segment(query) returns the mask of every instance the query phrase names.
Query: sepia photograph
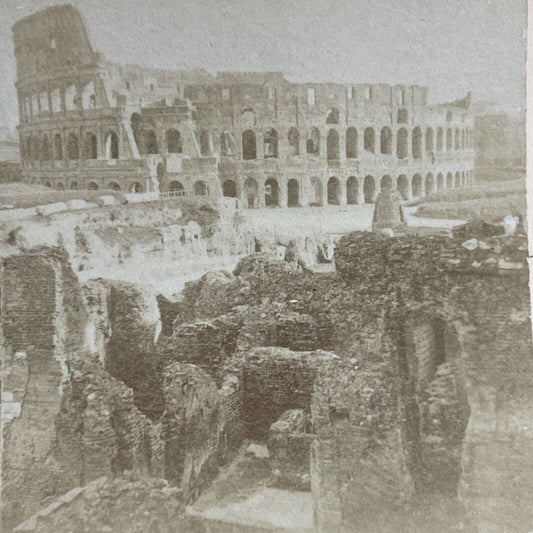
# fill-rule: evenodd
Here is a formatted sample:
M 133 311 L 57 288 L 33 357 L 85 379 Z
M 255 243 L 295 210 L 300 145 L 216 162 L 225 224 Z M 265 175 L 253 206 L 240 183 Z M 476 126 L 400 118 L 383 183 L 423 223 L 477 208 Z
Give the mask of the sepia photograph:
M 72 0 L 0 0 L 0 533 L 533 533 L 533 357 L 526 182 L 526 126 L 528 5 L 524 0 Z

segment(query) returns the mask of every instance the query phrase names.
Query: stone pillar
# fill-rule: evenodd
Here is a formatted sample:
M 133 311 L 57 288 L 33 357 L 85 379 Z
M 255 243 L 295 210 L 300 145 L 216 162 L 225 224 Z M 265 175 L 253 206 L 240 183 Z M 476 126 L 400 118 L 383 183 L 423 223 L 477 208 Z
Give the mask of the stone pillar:
M 328 179 L 326 175 L 326 177 L 322 176 L 320 179 L 322 184 L 322 193 L 321 204 L 322 206 L 326 206 L 328 205 L 327 196 L 327 185 Z
M 257 206 L 261 208 L 265 207 L 265 187 L 264 180 L 260 180 L 258 183 L 258 193 Z
M 347 205 L 347 194 L 346 179 L 339 179 L 339 185 L 340 189 L 339 194 L 339 201 L 341 206 L 343 206 Z
M 258 160 L 260 160 L 264 159 L 264 144 L 263 131 L 259 131 L 255 129 L 253 130 L 256 136 L 256 155 Z
M 286 179 L 280 179 L 279 182 L 279 203 L 280 207 L 287 207 L 288 203 L 287 181 Z

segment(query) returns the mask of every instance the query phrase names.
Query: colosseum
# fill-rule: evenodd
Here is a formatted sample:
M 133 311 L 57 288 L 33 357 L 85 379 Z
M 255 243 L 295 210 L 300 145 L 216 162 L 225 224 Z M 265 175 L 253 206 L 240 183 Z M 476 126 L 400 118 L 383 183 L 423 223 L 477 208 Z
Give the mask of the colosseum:
M 444 189 L 471 185 L 474 178 L 473 121 L 470 95 L 453 102 L 434 105 L 427 104 L 427 88 L 417 86 L 320 83 L 291 83 L 280 72 L 219 72 L 214 76 L 205 71 L 172 71 L 109 63 L 92 45 L 81 14 L 71 5 L 51 7 L 18 21 L 13 28 L 17 69 L 22 171 L 24 180 L 58 189 L 110 189 L 128 192 L 154 192 L 172 196 L 195 195 L 239 197 L 244 207 L 312 206 L 372 203 L 380 188 L 395 187 L 405 200 Z

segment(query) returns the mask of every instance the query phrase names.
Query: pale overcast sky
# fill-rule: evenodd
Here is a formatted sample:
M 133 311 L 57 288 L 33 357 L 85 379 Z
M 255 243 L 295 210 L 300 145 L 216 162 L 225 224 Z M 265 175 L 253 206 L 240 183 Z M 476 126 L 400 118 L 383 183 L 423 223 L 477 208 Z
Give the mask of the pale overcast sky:
M 449 101 L 463 96 L 472 89 L 475 100 L 494 101 L 502 111 L 518 116 L 525 109 L 526 0 L 70 0 L 83 13 L 93 45 L 111 61 L 174 69 L 204 68 L 214 73 L 218 70 L 281 70 L 290 81 L 324 81 L 363 83 L 416 84 L 429 87 L 430 102 Z M 0 0 L 0 122 L 15 126 L 19 120 L 14 86 L 15 72 L 11 27 L 16 20 L 57 2 L 41 0 Z

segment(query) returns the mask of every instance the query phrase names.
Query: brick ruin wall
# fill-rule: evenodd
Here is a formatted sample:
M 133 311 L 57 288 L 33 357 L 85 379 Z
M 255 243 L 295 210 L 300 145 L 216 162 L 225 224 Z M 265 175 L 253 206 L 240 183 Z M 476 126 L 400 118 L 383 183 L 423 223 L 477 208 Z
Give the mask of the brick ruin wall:
M 144 475 L 172 478 L 172 482 L 182 487 L 185 499 L 192 499 L 209 481 L 220 464 L 230 460 L 245 436 L 266 439 L 269 427 L 290 408 L 310 413 L 315 438 L 311 449 L 311 483 L 318 531 L 390 531 L 390 524 L 398 525 L 398 530 L 458 527 L 509 527 L 518 531 L 531 518 L 528 497 L 532 438 L 527 421 L 531 412 L 531 352 L 525 237 L 389 238 L 357 232 L 341 239 L 336 251 L 337 274 L 311 274 L 295 265 L 257 254 L 242 259 L 234 273 L 207 273 L 201 280 L 188 284 L 180 301 L 164 305 L 164 324 L 158 311 L 156 297 L 131 284 L 91 281 L 84 288 L 84 305 L 73 324 L 92 324 L 84 333 L 96 351 L 92 358 L 66 357 L 71 362 L 67 373 L 54 361 L 52 346 L 47 353 L 48 375 L 41 378 L 51 381 L 54 421 L 48 422 L 47 439 L 60 447 L 80 450 L 74 427 L 92 428 L 100 436 L 96 443 L 83 442 L 92 473 L 117 473 L 130 468 Z M 45 297 L 38 304 L 24 299 L 19 286 L 30 285 L 34 269 L 3 277 L 3 298 L 8 290 L 16 295 L 16 316 L 25 307 L 34 313 L 49 313 Z M 91 480 L 72 452 L 69 457 L 52 455 L 60 467 L 78 477 L 51 488 L 48 495 Z M 50 459 L 41 463 L 47 468 L 38 476 L 33 462 L 28 468 L 27 448 L 20 446 L 21 469 L 25 468 L 38 482 L 33 483 L 35 507 L 18 514 L 19 518 L 36 508 L 38 495 L 42 497 L 43 483 L 58 478 L 51 474 Z M 17 356 L 19 345 L 6 351 L 13 383 L 24 383 L 36 359 Z M 5 506 L 12 514 L 15 501 L 32 501 L 27 479 L 16 488 L 7 484 Z M 14 312 L 3 317 L 5 346 L 29 333 L 14 323 Z M 14 447 L 14 429 L 18 423 L 23 437 L 26 407 L 4 427 L 4 442 Z M 61 336 L 79 351 L 83 331 Z M 41 270 L 51 295 L 61 287 Z M 4 460 L 4 477 L 12 468 L 16 453 Z M 5 274 L 18 261 L 24 266 L 25 259 L 4 260 Z M 35 256 L 51 263 L 49 252 L 43 251 Z M 151 399 L 160 397 L 158 409 L 154 410 Z M 125 361 L 135 362 L 125 375 Z M 175 383 L 192 383 L 181 390 Z M 47 338 L 58 329 L 52 324 Z

